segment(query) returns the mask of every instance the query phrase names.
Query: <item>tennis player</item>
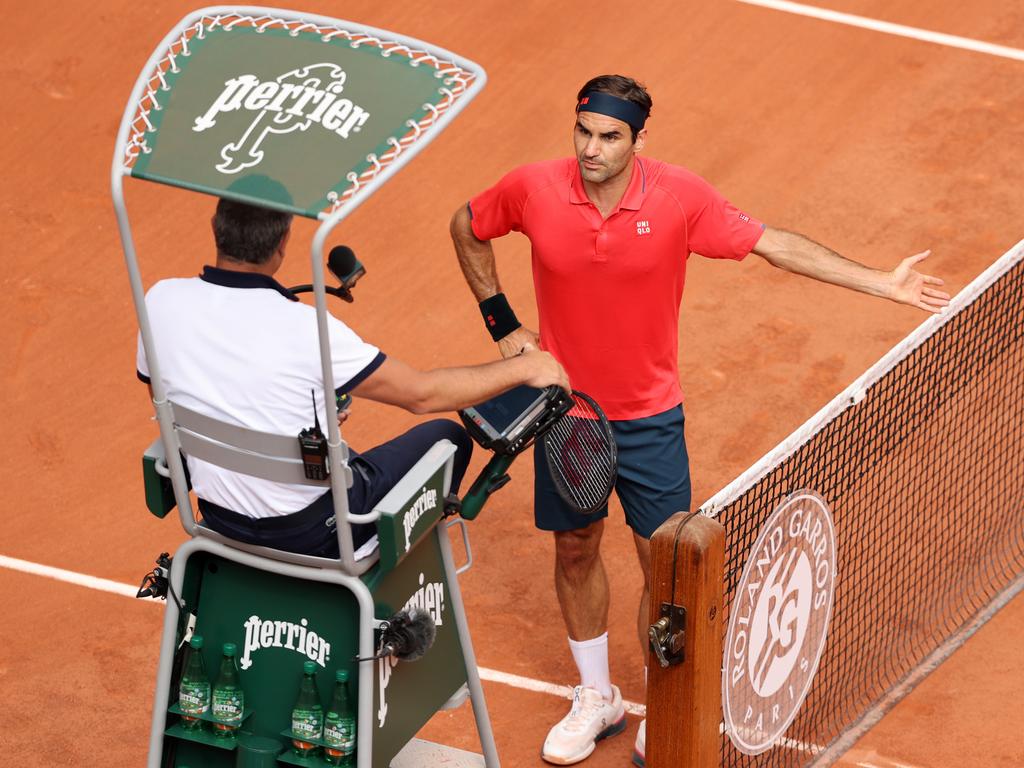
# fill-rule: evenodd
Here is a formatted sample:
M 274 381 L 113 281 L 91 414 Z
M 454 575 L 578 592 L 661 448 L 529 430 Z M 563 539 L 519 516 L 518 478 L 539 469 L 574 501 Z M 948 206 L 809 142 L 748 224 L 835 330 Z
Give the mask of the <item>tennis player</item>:
M 649 537 L 673 513 L 690 508 L 691 491 L 677 363 L 679 312 L 689 254 L 740 261 L 752 252 L 778 268 L 936 313 L 949 302 L 940 279 L 918 273 L 914 267 L 929 255 L 928 251 L 905 258 L 891 271 L 876 270 L 847 259 L 801 235 L 768 226 L 733 206 L 707 182 L 686 169 L 642 156 L 653 99 L 639 82 L 619 75 L 603 75 L 586 82 L 577 95 L 573 131 L 574 157 L 519 166 L 454 213 L 450 229 L 462 270 L 503 357 L 514 355 L 530 343 L 550 351 L 565 367 L 574 387 L 591 395 L 603 407 L 615 430 L 620 466 L 615 489 L 631 528 L 644 580 L 637 623 L 645 659 L 650 571 Z M 569 510 L 554 489 L 545 463 L 535 450 L 535 523 L 540 529 L 554 532 L 556 592 L 581 680 L 575 690 L 570 712 L 550 730 L 541 752 L 547 762 L 563 765 L 582 761 L 594 750 L 596 742 L 626 728 L 622 698 L 609 676 L 607 622 L 610 587 L 599 549 L 608 508 L 586 517 Z M 533 274 L 539 317 L 539 334 L 521 325 L 501 290 L 491 241 L 512 231 L 523 232 L 531 241 Z M 644 765 L 645 723 L 640 723 L 633 762 Z

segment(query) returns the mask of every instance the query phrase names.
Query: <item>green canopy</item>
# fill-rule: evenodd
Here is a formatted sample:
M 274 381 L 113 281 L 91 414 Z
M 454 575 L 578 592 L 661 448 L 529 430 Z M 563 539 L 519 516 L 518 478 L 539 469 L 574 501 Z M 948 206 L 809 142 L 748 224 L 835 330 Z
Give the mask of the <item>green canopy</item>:
M 459 109 L 451 109 L 459 99 L 467 102 L 483 84 L 483 71 L 443 50 L 387 33 L 319 17 L 248 16 L 240 12 L 189 19 L 176 31 L 143 90 L 125 148 L 125 166 L 132 176 L 249 202 L 257 202 L 312 218 L 323 218 L 359 194 L 380 175 L 381 181 L 416 153 L 409 148 L 429 141 Z

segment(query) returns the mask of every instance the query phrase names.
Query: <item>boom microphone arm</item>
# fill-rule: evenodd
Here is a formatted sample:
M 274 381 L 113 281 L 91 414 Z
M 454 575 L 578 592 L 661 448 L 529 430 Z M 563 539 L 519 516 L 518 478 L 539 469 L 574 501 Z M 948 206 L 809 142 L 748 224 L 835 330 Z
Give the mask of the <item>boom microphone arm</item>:
M 366 274 L 365 268 L 355 255 L 353 250 L 347 246 L 341 245 L 331 249 L 327 261 L 327 269 L 339 280 L 340 286 L 325 286 L 325 292 L 349 303 L 354 301 L 351 290 L 362 276 Z M 313 284 L 303 284 L 289 289 L 293 294 L 308 293 L 313 291 Z

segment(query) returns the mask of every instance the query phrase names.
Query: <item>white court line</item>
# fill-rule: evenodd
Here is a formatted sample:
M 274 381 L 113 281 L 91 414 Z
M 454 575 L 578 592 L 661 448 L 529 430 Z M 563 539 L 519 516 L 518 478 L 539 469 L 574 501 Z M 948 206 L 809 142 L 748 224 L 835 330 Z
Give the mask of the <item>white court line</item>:
M 110 580 L 91 576 L 6 556 L 0 554 L 0 566 L 30 574 L 45 577 L 95 590 L 107 592 L 127 597 L 135 598 L 139 588 Z M 162 602 L 151 598 L 145 598 L 151 602 Z
M 742 3 L 866 29 L 893 35 L 1020 61 L 1024 61 L 1024 50 L 953 35 L 878 20 L 783 0 L 736 0 Z
M 0 554 L 0 566 L 16 571 L 49 578 L 75 585 L 132 598 L 136 597 L 137 587 L 109 580 L 6 556 Z M 551 695 L 566 699 L 572 699 L 573 687 L 550 683 L 478 666 L 478 671 L 482 680 L 507 685 L 514 688 Z M 777 745 L 815 754 L 822 752 L 823 747 L 782 737 L 777 741 Z M 627 713 L 640 717 L 646 717 L 646 708 L 644 704 L 623 699 L 623 706 Z M 164 601 L 152 598 L 145 598 L 146 602 L 162 605 Z M 724 724 L 720 724 L 720 732 L 724 732 Z
M 4 567 L 12 570 L 53 579 L 71 584 L 135 599 L 138 588 L 133 586 L 109 580 L 6 556 L 0 554 L 0 567 Z M 478 667 L 481 679 L 524 690 L 552 695 L 567 699 L 572 699 L 572 687 L 554 684 L 486 668 Z M 623 700 L 624 708 L 631 714 L 643 717 L 646 710 L 643 704 Z M 146 598 L 146 602 L 164 604 L 161 600 Z
M 481 679 L 504 684 L 520 689 L 549 694 L 568 699 L 572 698 L 573 688 L 569 686 L 557 685 L 520 676 L 480 667 L 478 669 Z M 642 717 L 647 713 L 644 705 L 623 699 L 624 708 L 628 713 Z

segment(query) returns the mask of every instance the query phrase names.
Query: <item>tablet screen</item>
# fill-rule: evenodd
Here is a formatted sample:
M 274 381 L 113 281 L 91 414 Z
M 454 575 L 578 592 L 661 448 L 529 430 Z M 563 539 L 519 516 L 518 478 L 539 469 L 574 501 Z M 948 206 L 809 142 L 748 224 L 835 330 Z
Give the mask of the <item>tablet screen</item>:
M 498 434 L 503 435 L 516 420 L 535 403 L 544 397 L 544 390 L 522 385 L 474 407 L 474 409 Z

